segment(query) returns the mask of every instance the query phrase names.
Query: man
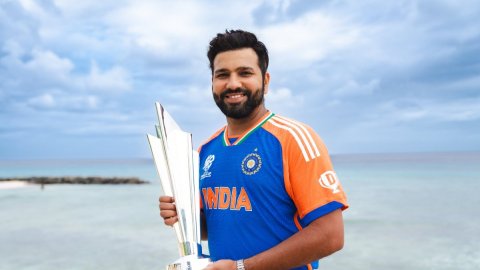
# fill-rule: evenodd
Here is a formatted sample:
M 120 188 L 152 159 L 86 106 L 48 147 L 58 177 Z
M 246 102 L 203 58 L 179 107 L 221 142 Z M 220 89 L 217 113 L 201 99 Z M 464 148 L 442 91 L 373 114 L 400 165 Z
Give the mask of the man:
M 204 238 L 208 239 L 210 255 L 213 262 L 206 269 L 210 270 L 217 269 L 313 269 L 318 267 L 318 260 L 341 249 L 344 241 L 342 210 L 348 207 L 345 195 L 333 169 L 326 148 L 316 133 L 306 125 L 274 114 L 267 110 L 264 103 L 264 96 L 268 91 L 270 75 L 267 71 L 269 59 L 266 47 L 254 34 L 240 30 L 233 30 L 217 35 L 210 43 L 208 54 L 212 76 L 212 91 L 215 102 L 226 117 L 227 125 L 212 136 L 200 149 L 200 183 L 202 202 L 202 210 Z M 173 198 L 162 196 L 160 200 L 160 213 L 167 225 L 173 225 L 177 220 Z

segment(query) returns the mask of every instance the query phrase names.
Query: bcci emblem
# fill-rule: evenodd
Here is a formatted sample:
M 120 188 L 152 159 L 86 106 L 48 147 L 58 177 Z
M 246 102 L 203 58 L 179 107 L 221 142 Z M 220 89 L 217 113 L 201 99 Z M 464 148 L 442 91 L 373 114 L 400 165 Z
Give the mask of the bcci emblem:
M 215 159 L 215 156 L 213 155 L 209 155 L 206 159 L 204 163 L 203 170 L 204 171 L 202 175 L 201 174 L 201 179 L 208 178 L 206 177 L 211 177 L 211 172 L 209 170 Z
M 259 155 L 255 153 L 251 153 L 246 156 L 243 160 L 241 166 L 243 173 L 247 175 L 252 175 L 258 172 L 260 169 L 262 165 L 262 161 L 260 156 Z

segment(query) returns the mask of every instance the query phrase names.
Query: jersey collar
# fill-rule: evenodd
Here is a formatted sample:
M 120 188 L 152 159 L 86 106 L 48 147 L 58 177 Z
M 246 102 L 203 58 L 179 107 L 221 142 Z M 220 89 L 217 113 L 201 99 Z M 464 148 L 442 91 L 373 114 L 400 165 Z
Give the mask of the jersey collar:
M 270 112 L 268 112 L 265 116 L 260 119 L 254 126 L 245 132 L 232 143 L 230 143 L 230 141 L 228 137 L 227 126 L 224 127 L 223 138 L 223 142 L 224 146 L 226 146 L 237 145 L 241 143 L 251 134 L 257 129 L 260 127 L 273 116 L 274 116 L 274 113 Z

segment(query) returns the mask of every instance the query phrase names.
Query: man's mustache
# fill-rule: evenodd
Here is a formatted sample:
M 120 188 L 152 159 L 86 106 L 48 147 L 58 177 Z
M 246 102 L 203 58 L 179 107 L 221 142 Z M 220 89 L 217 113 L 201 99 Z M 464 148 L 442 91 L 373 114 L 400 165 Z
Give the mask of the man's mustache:
M 226 95 L 233 94 L 243 94 L 249 97 L 251 93 L 250 92 L 250 91 L 244 88 L 238 88 L 234 89 L 227 89 L 222 93 L 220 94 L 220 98 L 223 99 L 227 98 L 226 97 Z

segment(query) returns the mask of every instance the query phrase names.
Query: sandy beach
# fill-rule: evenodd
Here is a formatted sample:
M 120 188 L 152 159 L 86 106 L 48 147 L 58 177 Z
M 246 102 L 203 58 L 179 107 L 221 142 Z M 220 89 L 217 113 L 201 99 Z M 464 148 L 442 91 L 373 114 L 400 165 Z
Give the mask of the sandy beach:
M 31 186 L 32 184 L 27 183 L 23 181 L 0 181 L 0 190 L 8 189 L 12 189 L 21 188 L 27 186 Z

